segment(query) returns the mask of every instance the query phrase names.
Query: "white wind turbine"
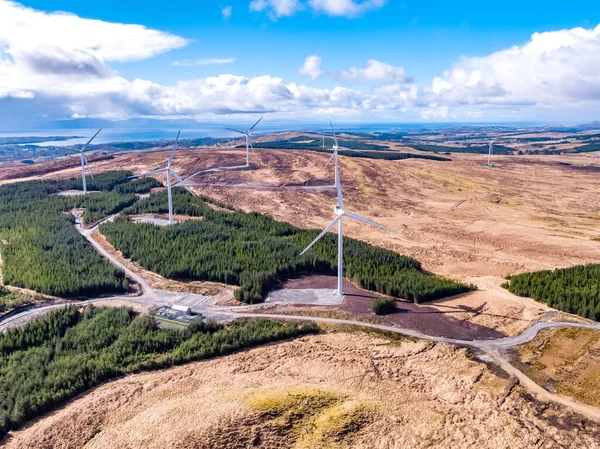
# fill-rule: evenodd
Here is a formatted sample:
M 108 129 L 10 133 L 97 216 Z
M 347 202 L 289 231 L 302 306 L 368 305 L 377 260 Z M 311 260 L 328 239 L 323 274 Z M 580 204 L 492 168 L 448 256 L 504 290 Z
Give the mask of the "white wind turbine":
M 88 160 L 85 154 L 85 150 L 89 145 L 102 130 L 103 129 L 99 129 L 96 133 L 79 151 L 81 160 L 82 179 L 83 189 L 83 194 L 86 195 L 87 193 L 86 170 L 86 166 L 92 179 L 93 179 L 93 174 L 90 167 Z
M 165 172 L 167 177 L 168 202 L 169 212 L 169 224 L 173 224 L 173 215 L 172 192 L 171 188 L 172 186 L 171 179 L 171 175 L 175 177 L 182 186 L 190 193 L 195 197 L 198 196 L 190 189 L 179 175 L 171 169 L 171 165 L 174 157 L 175 151 L 177 147 L 180 134 L 180 131 L 179 131 L 174 145 L 167 164 L 165 168 L 156 170 L 135 176 L 131 176 L 130 179 L 133 178 L 143 177 L 158 174 Z
M 251 147 L 253 150 L 252 142 L 253 132 L 255 128 L 263 118 L 262 116 L 250 129 L 245 132 L 230 128 L 225 128 L 229 130 L 245 136 L 246 150 L 246 167 L 250 167 L 249 155 L 249 151 Z
M 493 166 L 491 162 L 491 160 L 493 152 L 493 147 L 494 141 L 491 141 L 489 145 L 489 149 L 488 162 L 487 166 L 491 167 Z
M 333 159 L 335 166 L 335 186 L 337 190 L 338 205 L 335 207 L 334 212 L 337 215 L 334 219 L 319 235 L 315 240 L 302 251 L 301 256 L 305 253 L 337 224 L 338 226 L 338 283 L 337 294 L 343 297 L 343 218 L 347 216 L 354 219 L 393 233 L 395 232 L 390 229 L 385 227 L 354 213 L 345 210 L 344 205 L 339 173 L 338 158 L 338 152 L 337 139 L 334 138 L 335 142 L 334 150 L 332 156 L 326 165 L 326 168 Z

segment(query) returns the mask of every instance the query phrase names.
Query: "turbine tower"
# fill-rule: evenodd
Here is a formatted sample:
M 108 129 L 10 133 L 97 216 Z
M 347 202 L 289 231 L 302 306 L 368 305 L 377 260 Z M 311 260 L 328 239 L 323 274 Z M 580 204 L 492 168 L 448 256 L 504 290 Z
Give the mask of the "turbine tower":
M 230 128 L 225 128 L 229 130 L 245 136 L 246 150 L 246 167 L 250 167 L 249 152 L 250 148 L 254 149 L 253 148 L 252 143 L 253 132 L 255 128 L 263 118 L 262 116 L 250 129 L 245 132 Z
M 79 151 L 81 160 L 82 179 L 83 189 L 83 194 L 86 195 L 87 193 L 86 170 L 86 166 L 92 179 L 93 179 L 93 174 L 90 167 L 88 160 L 84 152 L 89 145 L 102 130 L 103 129 L 99 129 L 96 133 Z
M 166 173 L 167 179 L 168 200 L 169 214 L 169 224 L 173 224 L 173 213 L 172 194 L 172 190 L 171 176 L 175 177 L 182 186 L 197 199 L 197 195 L 190 189 L 179 175 L 171 169 L 172 162 L 175 154 L 175 151 L 177 147 L 180 134 L 180 131 L 179 131 L 174 145 L 173 146 L 172 151 L 168 160 L 167 166 L 165 168 L 156 170 L 142 174 L 134 176 L 129 177 L 130 179 L 148 176 L 162 173 Z
M 338 283 L 337 294 L 343 297 L 343 218 L 348 217 L 393 233 L 394 231 L 365 218 L 359 215 L 345 210 L 340 180 L 338 161 L 338 152 L 337 141 L 334 136 L 335 144 L 332 156 L 326 165 L 326 168 L 333 159 L 335 166 L 335 186 L 337 190 L 338 205 L 335 207 L 334 212 L 337 215 L 334 219 L 319 235 L 315 240 L 302 251 L 301 256 L 305 253 L 337 224 L 338 228 Z
M 493 147 L 494 141 L 491 141 L 489 145 L 489 152 L 488 159 L 488 163 L 487 165 L 491 167 L 492 166 L 491 159 L 493 152 Z

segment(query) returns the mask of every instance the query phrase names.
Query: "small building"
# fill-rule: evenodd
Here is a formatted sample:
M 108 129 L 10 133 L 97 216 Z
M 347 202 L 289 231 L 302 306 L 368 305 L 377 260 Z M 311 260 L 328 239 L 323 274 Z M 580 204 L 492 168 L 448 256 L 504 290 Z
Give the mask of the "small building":
M 177 311 L 182 312 L 187 315 L 191 315 L 191 311 L 192 312 L 190 307 L 183 305 L 174 304 L 172 307 L 172 309 Z

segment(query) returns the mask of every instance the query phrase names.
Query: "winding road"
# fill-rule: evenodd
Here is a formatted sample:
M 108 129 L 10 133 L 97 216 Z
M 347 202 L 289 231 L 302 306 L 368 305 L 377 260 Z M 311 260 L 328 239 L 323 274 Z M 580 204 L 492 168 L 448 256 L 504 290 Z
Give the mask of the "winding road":
M 580 403 L 570 398 L 552 393 L 544 389 L 511 364 L 503 354 L 504 350 L 524 344 L 534 339 L 542 330 L 568 327 L 590 329 L 600 331 L 600 324 L 590 324 L 571 322 L 551 322 L 540 320 L 528 328 L 521 334 L 517 336 L 483 340 L 462 340 L 425 334 L 412 329 L 343 319 L 263 313 L 252 312 L 252 307 L 243 307 L 248 312 L 236 312 L 234 308 L 203 304 L 201 308 L 193 308 L 196 313 L 222 321 L 238 318 L 260 318 L 301 321 L 358 326 L 392 332 L 420 339 L 471 348 L 479 353 L 478 357 L 482 360 L 495 363 L 508 373 L 518 379 L 523 386 L 541 399 L 561 404 L 593 420 L 600 422 L 600 408 Z M 79 223 L 76 228 L 93 246 L 101 254 L 115 266 L 125 272 L 127 276 L 134 280 L 141 286 L 142 292 L 141 296 L 114 296 L 83 301 L 68 304 L 83 305 L 112 300 L 123 300 L 153 305 L 166 305 L 171 304 L 163 298 L 167 292 L 156 291 L 140 276 L 123 264 L 91 236 L 101 223 L 99 223 L 89 229 L 84 229 Z M 66 306 L 67 304 L 54 304 L 25 310 L 0 320 L 0 332 L 13 327 L 18 327 L 33 319 L 51 311 Z M 113 215 L 102 222 L 113 219 Z

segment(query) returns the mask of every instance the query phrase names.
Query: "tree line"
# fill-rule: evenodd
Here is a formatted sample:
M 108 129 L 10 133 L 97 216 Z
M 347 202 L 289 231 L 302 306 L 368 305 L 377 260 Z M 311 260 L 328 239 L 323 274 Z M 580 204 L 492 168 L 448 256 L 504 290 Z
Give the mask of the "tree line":
M 503 286 L 516 295 L 533 298 L 537 301 L 545 303 L 549 306 L 562 311 L 575 314 L 590 319 L 600 321 L 600 264 L 590 264 L 561 269 L 541 271 L 511 276 Z
M 183 330 L 161 329 L 152 317 L 135 315 L 130 308 L 96 308 L 90 305 L 84 310 L 68 307 L 52 313 L 21 328 L 0 335 L 0 439 L 9 431 L 17 429 L 28 421 L 56 408 L 68 400 L 106 381 L 128 373 L 163 368 L 227 354 L 237 350 L 317 332 L 318 328 L 314 323 L 296 324 L 283 324 L 266 320 L 254 320 L 235 322 L 225 327 L 214 322 L 197 322 Z
M 83 222 L 93 222 L 133 204 L 136 199 L 136 193 L 146 193 L 159 184 L 156 180 L 128 180 L 129 171 L 102 173 L 88 180 L 90 189 L 100 191 L 83 196 L 56 196 L 59 191 L 81 188 L 81 179 L 42 181 L 32 181 L 10 184 L 0 187 L 0 238 L 4 241 L 0 245 L 0 252 L 3 258 L 2 271 L 5 284 L 31 289 L 41 293 L 64 297 L 91 296 L 125 291 L 129 286 L 123 273 L 104 260 L 74 227 L 74 217 L 68 212 L 75 208 L 85 208 Z
M 192 220 L 166 227 L 130 222 L 126 214 L 166 212 L 167 208 L 166 192 L 155 194 L 125 210 L 123 216 L 101 226 L 100 230 L 115 248 L 147 269 L 172 279 L 213 281 L 239 286 L 235 297 L 244 302 L 253 303 L 262 301 L 265 296 L 280 280 L 303 273 L 336 275 L 337 269 L 337 236 L 328 235 L 310 251 L 300 257 L 300 252 L 317 236 L 318 231 L 300 229 L 262 214 L 238 211 L 226 212 L 213 209 L 200 199 L 193 198 L 180 188 L 174 188 L 173 193 L 173 206 L 176 213 L 201 216 L 203 220 Z M 350 238 L 345 238 L 345 275 L 362 287 L 417 302 L 432 300 L 471 290 L 470 286 L 424 273 L 419 262 L 412 258 Z

